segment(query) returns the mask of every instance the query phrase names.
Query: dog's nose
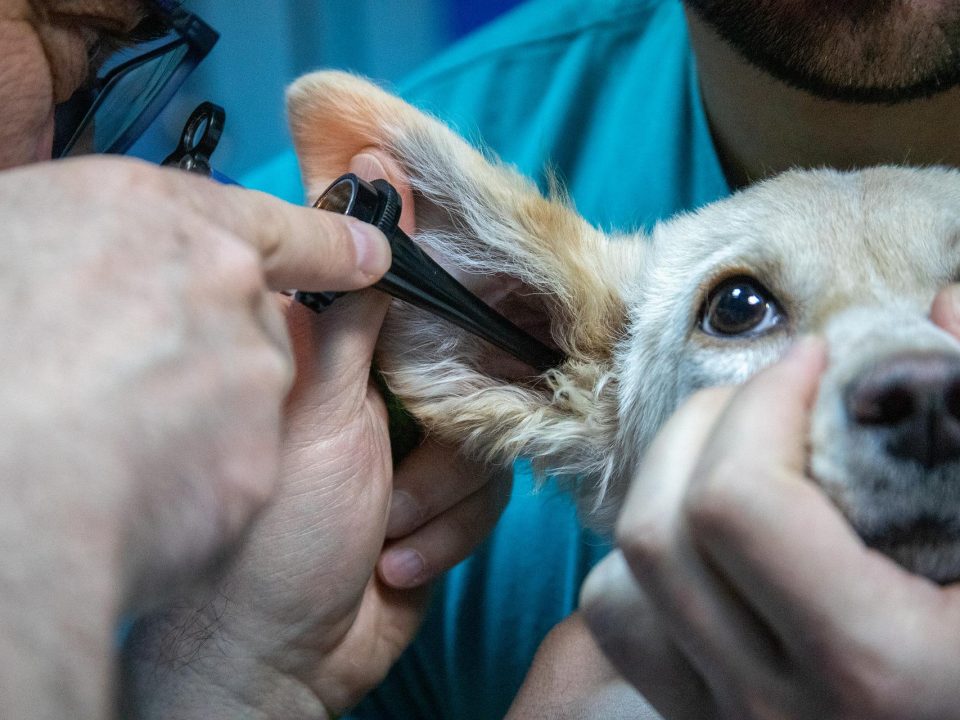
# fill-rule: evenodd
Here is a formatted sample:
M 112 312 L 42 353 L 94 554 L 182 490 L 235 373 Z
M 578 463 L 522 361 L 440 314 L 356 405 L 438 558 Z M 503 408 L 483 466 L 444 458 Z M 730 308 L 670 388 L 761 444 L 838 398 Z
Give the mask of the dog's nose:
M 960 458 L 960 357 L 938 353 L 911 353 L 897 356 L 881 362 L 848 384 L 845 395 L 848 415 L 852 422 L 879 434 L 888 452 L 897 458 L 913 460 L 929 469 Z

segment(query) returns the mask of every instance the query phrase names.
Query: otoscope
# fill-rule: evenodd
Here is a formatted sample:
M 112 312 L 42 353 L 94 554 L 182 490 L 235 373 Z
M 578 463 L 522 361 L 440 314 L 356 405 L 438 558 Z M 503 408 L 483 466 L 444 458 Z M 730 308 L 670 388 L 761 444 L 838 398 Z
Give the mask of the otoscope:
M 383 178 L 368 182 L 349 172 L 335 180 L 320 196 L 312 207 L 349 216 L 376 226 L 386 236 L 392 251 L 392 265 L 375 287 L 399 299 L 426 310 L 487 341 L 541 372 L 557 366 L 565 360 L 563 354 L 547 346 L 512 323 L 463 286 L 408 237 L 398 226 L 402 205 L 399 192 Z M 221 182 L 237 184 L 212 169 L 208 159 L 219 141 L 226 113 L 218 106 L 208 102 L 198 106 L 186 123 L 180 145 L 163 163 L 207 175 Z M 344 293 L 296 291 L 294 298 L 316 312 L 321 312 Z

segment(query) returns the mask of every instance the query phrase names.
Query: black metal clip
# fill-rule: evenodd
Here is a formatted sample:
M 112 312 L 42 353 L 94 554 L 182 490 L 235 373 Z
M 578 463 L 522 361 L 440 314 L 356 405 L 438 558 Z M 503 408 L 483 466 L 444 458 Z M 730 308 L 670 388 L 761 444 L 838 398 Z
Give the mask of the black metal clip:
M 220 142 L 226 120 L 225 110 L 220 106 L 208 101 L 197 106 L 187 121 L 182 132 L 180 143 L 175 149 L 163 162 L 163 166 L 172 166 L 209 177 L 216 174 L 210 163 L 210 158 Z

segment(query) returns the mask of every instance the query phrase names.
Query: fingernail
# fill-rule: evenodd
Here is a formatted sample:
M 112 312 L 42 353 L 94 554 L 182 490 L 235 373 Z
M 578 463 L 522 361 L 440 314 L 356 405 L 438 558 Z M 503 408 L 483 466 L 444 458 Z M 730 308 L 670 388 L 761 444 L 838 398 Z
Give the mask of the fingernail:
M 406 533 L 413 529 L 416 525 L 420 515 L 419 507 L 410 494 L 402 490 L 396 490 L 392 495 L 386 533 L 387 537 L 393 538 Z
M 960 316 L 960 284 L 951 284 L 945 291 L 947 295 L 951 309 L 955 316 Z
M 349 226 L 355 248 L 357 266 L 360 271 L 369 276 L 378 278 L 386 272 L 391 262 L 391 254 L 389 245 L 384 235 L 373 226 L 359 221 L 350 221 Z
M 390 550 L 382 556 L 380 570 L 384 580 L 390 585 L 399 588 L 408 588 L 416 585 L 424 573 L 425 563 L 419 552 L 411 549 Z

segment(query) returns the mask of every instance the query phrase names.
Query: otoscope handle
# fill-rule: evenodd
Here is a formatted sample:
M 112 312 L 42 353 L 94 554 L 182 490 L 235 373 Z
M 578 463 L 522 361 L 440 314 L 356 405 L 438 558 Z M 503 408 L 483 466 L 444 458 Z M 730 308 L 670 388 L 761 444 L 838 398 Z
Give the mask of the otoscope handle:
M 542 372 L 563 363 L 564 356 L 531 336 L 491 308 L 457 281 L 399 228 L 401 201 L 398 192 L 384 179 L 367 183 L 353 174 L 346 174 L 334 182 L 319 198 L 314 207 L 348 215 L 377 226 L 388 239 L 393 254 L 391 267 L 375 287 L 438 316 L 487 341 Z M 294 298 L 320 312 L 339 295 L 330 293 L 298 292 Z

